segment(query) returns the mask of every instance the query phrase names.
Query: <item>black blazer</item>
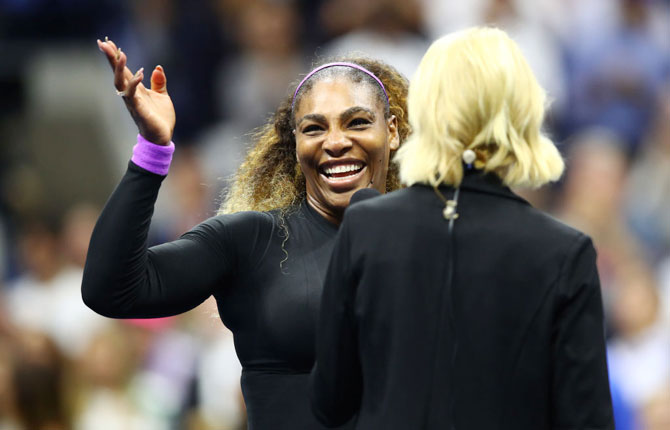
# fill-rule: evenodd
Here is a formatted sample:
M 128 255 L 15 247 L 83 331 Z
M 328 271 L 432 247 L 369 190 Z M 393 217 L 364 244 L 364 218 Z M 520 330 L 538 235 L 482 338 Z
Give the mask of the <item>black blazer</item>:
M 345 215 L 326 278 L 317 335 L 317 362 L 311 376 L 312 407 L 317 417 L 327 425 L 339 425 L 358 413 L 357 429 L 444 429 L 469 430 L 614 429 L 606 363 L 602 303 L 593 245 L 588 237 L 537 210 L 501 184 L 496 176 L 468 172 L 460 188 L 452 255 L 448 245 L 448 222 L 443 216 L 444 204 L 429 186 L 419 185 L 353 205 Z M 451 291 L 448 287 L 449 260 L 453 258 L 453 281 Z M 450 199 L 454 189 L 442 186 L 441 192 Z

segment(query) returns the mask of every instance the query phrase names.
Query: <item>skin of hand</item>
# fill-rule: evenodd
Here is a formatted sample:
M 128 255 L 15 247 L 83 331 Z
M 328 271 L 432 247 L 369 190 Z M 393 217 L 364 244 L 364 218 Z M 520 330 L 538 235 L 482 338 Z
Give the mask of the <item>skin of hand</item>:
M 140 68 L 134 75 L 127 66 L 127 58 L 124 52 L 114 44 L 112 40 L 105 39 L 105 41 L 97 40 L 98 47 L 105 55 L 114 73 L 114 84 L 118 94 L 122 97 L 129 112 L 137 126 L 140 133 L 143 137 L 152 143 L 165 146 L 170 144 L 176 120 L 174 106 L 168 94 L 166 85 L 167 81 L 165 73 L 161 65 L 156 66 L 151 75 L 151 89 L 146 88 L 142 83 L 144 76 L 144 69 Z

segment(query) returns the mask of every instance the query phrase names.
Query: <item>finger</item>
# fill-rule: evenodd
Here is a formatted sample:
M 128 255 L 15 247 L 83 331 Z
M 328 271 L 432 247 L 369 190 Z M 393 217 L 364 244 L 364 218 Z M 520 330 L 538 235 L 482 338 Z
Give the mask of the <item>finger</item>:
M 118 63 L 121 57 L 126 55 L 120 48 L 116 48 L 116 45 L 111 41 L 107 40 L 103 42 L 98 39 L 97 41 L 99 49 L 104 53 L 113 71 L 116 71 Z M 132 78 L 133 74 L 130 70 L 126 68 L 123 72 L 125 79 L 128 80 Z
M 109 44 L 115 52 L 116 50 L 117 52 L 118 48 L 117 45 L 111 40 L 107 37 L 105 37 L 105 43 Z
M 116 65 L 116 61 L 115 54 L 116 50 L 107 42 L 103 42 L 98 39 L 97 42 L 99 50 L 104 54 L 113 70 L 115 69 Z
M 116 60 L 114 72 L 114 85 L 118 91 L 125 91 L 128 80 L 132 79 L 132 75 L 128 78 L 125 73 L 126 65 L 126 57 L 122 52 L 118 56 L 118 60 Z
M 106 41 L 101 41 L 99 38 L 97 41 L 99 49 L 105 54 L 108 60 L 112 66 L 114 68 L 118 60 L 118 56 L 119 50 L 114 43 L 110 41 L 106 37 Z
M 151 77 L 151 88 L 152 90 L 162 94 L 167 94 L 166 80 L 166 76 L 164 70 L 162 66 L 158 65 L 153 71 Z
M 123 53 L 119 47 L 118 53 L 119 51 L 119 58 L 123 57 L 124 65 L 125 66 L 123 70 L 124 78 L 127 80 L 131 79 L 134 76 L 132 72 L 127 66 L 127 57 L 124 51 Z
M 126 88 L 126 96 L 125 98 L 129 99 L 133 98 L 136 92 L 137 87 L 142 81 L 144 77 L 143 70 L 144 72 L 144 68 L 140 68 L 135 74 L 128 82 Z

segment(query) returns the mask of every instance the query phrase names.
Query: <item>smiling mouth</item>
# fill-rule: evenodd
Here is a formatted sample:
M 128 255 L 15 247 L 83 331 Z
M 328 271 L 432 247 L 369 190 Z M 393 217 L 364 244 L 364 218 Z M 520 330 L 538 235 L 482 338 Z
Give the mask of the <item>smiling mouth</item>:
M 321 168 L 320 171 L 326 178 L 331 179 L 347 179 L 355 176 L 359 174 L 364 168 L 365 164 L 361 162 L 350 162 L 352 163 L 340 164 Z

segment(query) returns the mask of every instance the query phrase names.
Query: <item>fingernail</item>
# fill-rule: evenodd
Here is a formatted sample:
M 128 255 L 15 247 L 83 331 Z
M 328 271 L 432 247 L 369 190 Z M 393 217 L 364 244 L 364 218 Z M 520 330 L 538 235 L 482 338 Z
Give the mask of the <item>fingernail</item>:
M 109 40 L 108 36 L 105 36 L 105 42 L 108 42 Z
M 141 68 L 136 72 L 134 76 L 135 78 L 140 76 L 144 70 L 143 66 L 142 68 Z

